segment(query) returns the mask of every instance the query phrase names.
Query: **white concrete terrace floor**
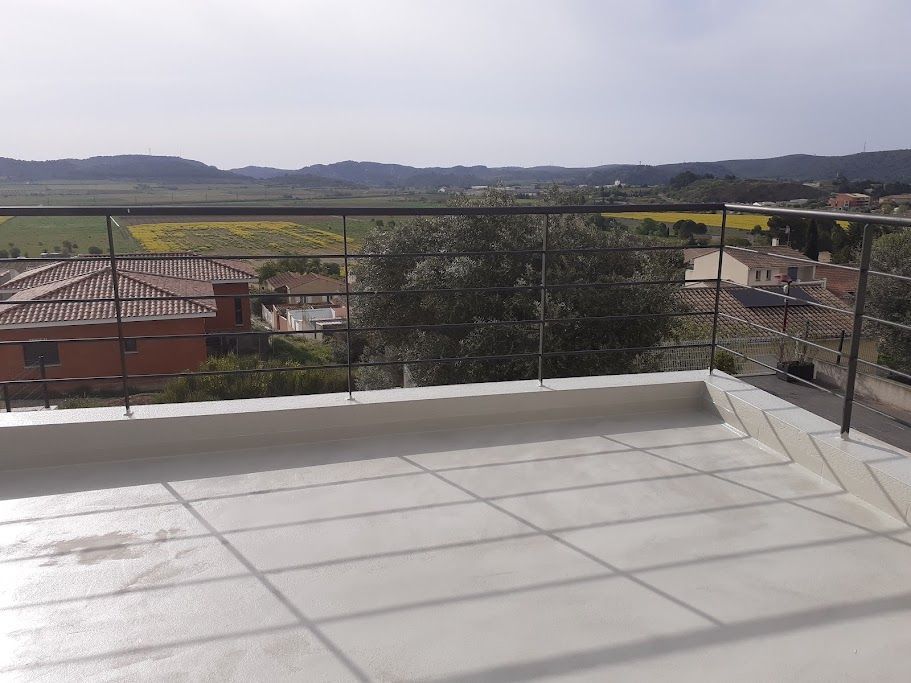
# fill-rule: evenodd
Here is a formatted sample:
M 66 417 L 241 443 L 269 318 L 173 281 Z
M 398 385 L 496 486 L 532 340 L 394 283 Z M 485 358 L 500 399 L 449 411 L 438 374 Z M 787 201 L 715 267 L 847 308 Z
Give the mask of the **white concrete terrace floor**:
M 734 430 L 709 413 L 688 412 L 501 425 L 152 460 L 8 471 L 0 475 L 0 678 L 12 680 L 380 680 L 517 681 L 533 679 L 588 680 L 908 680 L 911 654 L 911 534 L 906 526 Z

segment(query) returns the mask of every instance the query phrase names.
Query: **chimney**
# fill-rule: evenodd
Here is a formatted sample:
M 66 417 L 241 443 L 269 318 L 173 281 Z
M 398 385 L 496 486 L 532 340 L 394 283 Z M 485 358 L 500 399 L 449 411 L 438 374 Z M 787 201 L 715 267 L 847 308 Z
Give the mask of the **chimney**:
M 777 237 L 772 237 L 771 240 L 771 246 L 775 247 L 779 246 L 779 238 Z

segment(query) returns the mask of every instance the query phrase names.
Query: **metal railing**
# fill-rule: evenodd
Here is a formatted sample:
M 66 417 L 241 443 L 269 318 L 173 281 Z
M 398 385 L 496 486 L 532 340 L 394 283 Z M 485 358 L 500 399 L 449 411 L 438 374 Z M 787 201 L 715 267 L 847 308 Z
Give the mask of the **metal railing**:
M 217 206 L 81 207 L 0 207 L 0 216 L 97 217 L 105 219 L 108 252 L 106 256 L 73 256 L 70 261 L 106 259 L 111 270 L 113 297 L 54 299 L 56 303 L 108 302 L 114 305 L 115 336 L 62 337 L 49 340 L 60 343 L 117 342 L 120 373 L 110 375 L 7 380 L 2 383 L 5 410 L 11 410 L 10 386 L 40 384 L 46 397 L 48 384 L 118 381 L 127 415 L 131 414 L 130 382 L 195 376 L 295 372 L 317 369 L 345 369 L 349 399 L 354 393 L 353 371 L 360 368 L 428 363 L 491 362 L 520 359 L 537 360 L 537 380 L 544 385 L 544 361 L 548 357 L 709 347 L 709 373 L 715 372 L 718 351 L 723 350 L 798 381 L 839 396 L 843 403 L 841 434 L 848 436 L 854 403 L 881 412 L 856 400 L 855 388 L 859 364 L 888 371 L 892 369 L 858 357 L 864 320 L 908 330 L 909 326 L 865 314 L 867 278 L 871 274 L 911 281 L 907 276 L 870 270 L 873 224 L 911 227 L 911 218 L 720 203 L 689 203 L 683 204 L 472 207 L 343 207 Z M 322 258 L 342 260 L 344 270 L 344 292 L 309 292 L 308 296 L 342 296 L 348 312 L 344 327 L 345 363 L 241 369 L 132 374 L 128 372 L 127 341 L 215 337 L 304 335 L 317 333 L 311 330 L 284 330 L 125 335 L 124 303 L 147 301 L 175 301 L 261 298 L 261 293 L 139 297 L 123 296 L 120 288 L 119 261 L 126 258 L 133 260 Z M 726 320 L 746 324 L 777 336 L 812 345 L 808 340 L 720 312 L 728 216 L 730 212 L 801 218 L 823 218 L 839 221 L 865 222 L 859 267 L 831 264 L 858 273 L 857 292 L 853 311 L 762 289 L 768 295 L 780 297 L 786 308 L 789 301 L 835 311 L 852 317 L 851 346 L 845 355 L 840 348 L 837 357 L 847 356 L 848 372 L 845 394 L 840 394 L 739 352 L 719 342 L 719 321 Z M 555 248 L 548 243 L 551 216 L 578 214 L 665 212 L 718 212 L 721 216 L 717 271 L 714 278 L 566 283 L 547 282 L 548 256 L 683 250 L 686 246 L 646 244 L 627 247 Z M 160 217 L 333 216 L 342 220 L 342 253 L 220 254 L 116 254 L 113 227 L 120 227 L 115 217 Z M 386 253 L 353 253 L 349 248 L 348 217 L 426 217 L 431 216 L 543 216 L 541 248 L 508 250 Z M 349 264 L 356 260 L 386 258 L 463 257 L 500 256 L 539 259 L 540 283 L 503 286 L 389 290 L 352 290 Z M 539 314 L 535 319 L 356 327 L 351 324 L 352 299 L 382 294 L 465 293 L 507 293 L 520 291 L 539 294 Z M 538 342 L 536 352 L 396 360 L 353 360 L 351 338 L 358 333 L 474 326 L 525 326 L 537 328 Z M 695 285 L 714 285 L 714 304 L 711 310 L 561 318 L 548 316 L 548 292 L 574 288 L 617 288 L 654 285 Z M 640 318 L 702 316 L 711 315 L 711 342 L 702 343 L 661 344 L 657 346 L 548 351 L 544 333 L 548 325 Z M 59 262 L 59 257 L 19 258 L 18 262 Z M 20 300 L 16 304 L 47 304 L 46 299 Z M 0 346 L 24 343 L 22 339 L 0 340 Z M 794 262 L 818 265 L 814 260 L 793 258 Z M 737 284 L 742 288 L 759 289 L 753 286 Z

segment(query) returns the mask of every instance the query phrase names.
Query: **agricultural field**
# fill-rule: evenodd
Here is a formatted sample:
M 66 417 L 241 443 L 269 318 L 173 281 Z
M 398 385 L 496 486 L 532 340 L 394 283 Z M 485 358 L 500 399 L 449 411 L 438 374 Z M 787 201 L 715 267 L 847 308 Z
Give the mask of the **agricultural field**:
M 601 214 L 606 217 L 630 220 L 643 220 L 647 217 L 659 222 L 663 222 L 669 226 L 679 220 L 690 220 L 703 223 L 708 227 L 720 227 L 722 214 L 718 213 L 659 212 L 645 212 L 632 214 L 628 213 L 607 213 Z M 767 216 L 743 214 L 735 214 L 729 213 L 726 220 L 727 227 L 747 231 L 752 230 L 754 226 L 760 225 L 763 230 L 767 230 Z
M 105 219 L 101 217 L 31 217 L 17 216 L 0 218 L 0 249 L 9 250 L 12 246 L 19 247 L 22 256 L 38 257 L 41 252 L 59 250 L 65 241 L 72 243 L 77 251 L 86 253 L 90 247 L 95 246 L 107 251 L 107 236 Z M 127 230 L 115 228 L 113 233 L 116 250 L 120 252 L 134 252 L 140 250 L 139 244 Z
M 175 223 L 164 222 L 129 225 L 129 232 L 145 251 L 154 252 L 190 251 L 200 253 L 245 254 L 251 255 L 309 253 L 341 253 L 344 241 L 339 233 L 322 228 L 285 221 L 233 221 L 195 222 Z
M 642 211 L 642 213 L 604 213 L 603 216 L 625 220 L 634 220 L 639 221 L 650 218 L 656 221 L 665 223 L 669 227 L 678 220 L 690 220 L 703 223 L 710 228 L 720 228 L 722 213 L 657 212 Z M 726 224 L 728 228 L 748 231 L 752 230 L 754 226 L 759 225 L 763 231 L 768 231 L 767 222 L 769 217 L 757 214 L 742 214 L 728 213 Z M 847 221 L 837 221 L 843 228 L 848 226 Z

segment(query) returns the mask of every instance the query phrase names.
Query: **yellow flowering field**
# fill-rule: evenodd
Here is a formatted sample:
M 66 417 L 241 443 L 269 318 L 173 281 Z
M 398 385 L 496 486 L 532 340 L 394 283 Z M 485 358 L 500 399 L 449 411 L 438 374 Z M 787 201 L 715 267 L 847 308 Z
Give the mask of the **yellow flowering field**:
M 664 222 L 669 227 L 679 220 L 690 220 L 703 223 L 709 227 L 720 228 L 722 215 L 720 211 L 716 213 L 661 212 L 650 212 L 646 210 L 640 213 L 603 213 L 604 217 L 624 219 L 641 220 L 650 218 L 658 222 Z M 758 214 L 743 214 L 727 213 L 727 228 L 751 231 L 755 225 L 760 225 L 763 231 L 768 230 L 767 222 L 769 217 Z M 844 221 L 837 221 L 843 227 L 847 227 L 848 223 Z
M 131 235 L 149 252 L 190 251 L 204 253 L 278 254 L 283 253 L 338 252 L 342 250 L 342 237 L 331 231 L 290 222 L 270 221 L 222 221 L 210 222 L 153 223 L 133 225 L 129 227 Z
M 702 223 L 710 227 L 720 227 L 722 212 L 714 213 L 662 212 L 651 212 L 645 211 L 640 213 L 604 213 L 604 217 L 621 218 L 640 220 L 650 218 L 658 222 L 663 222 L 670 226 L 678 220 L 691 220 Z M 729 213 L 727 217 L 727 227 L 749 231 L 756 225 L 760 225 L 763 230 L 767 230 L 767 216 Z

